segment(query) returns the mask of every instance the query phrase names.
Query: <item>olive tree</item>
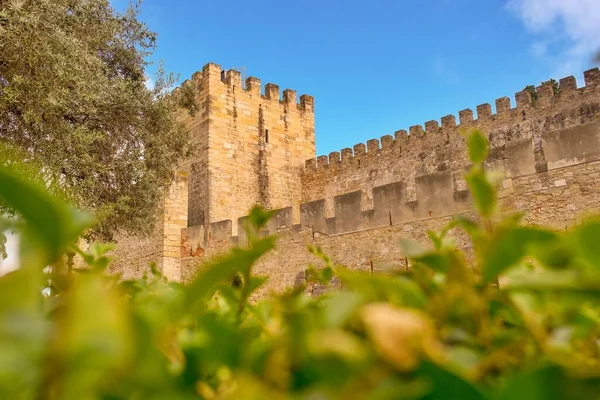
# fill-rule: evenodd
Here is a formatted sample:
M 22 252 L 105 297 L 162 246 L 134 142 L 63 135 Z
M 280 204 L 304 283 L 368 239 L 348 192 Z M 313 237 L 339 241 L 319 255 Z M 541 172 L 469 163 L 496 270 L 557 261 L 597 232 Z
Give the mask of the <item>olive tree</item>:
M 131 4 L 124 12 L 115 11 L 108 0 L 0 0 L 0 146 L 4 149 L 0 154 L 0 162 L 7 164 L 15 157 L 29 166 L 30 173 L 37 174 L 47 187 L 59 192 L 81 208 L 94 212 L 99 220 L 91 234 L 109 240 L 119 229 L 139 233 L 148 233 L 153 228 L 159 202 L 165 187 L 170 181 L 175 167 L 189 151 L 187 134 L 176 118 L 174 111 L 177 104 L 168 91 L 175 81 L 174 75 L 165 73 L 159 65 L 154 87 L 148 88 L 146 70 L 156 46 L 156 35 L 139 18 L 140 3 Z

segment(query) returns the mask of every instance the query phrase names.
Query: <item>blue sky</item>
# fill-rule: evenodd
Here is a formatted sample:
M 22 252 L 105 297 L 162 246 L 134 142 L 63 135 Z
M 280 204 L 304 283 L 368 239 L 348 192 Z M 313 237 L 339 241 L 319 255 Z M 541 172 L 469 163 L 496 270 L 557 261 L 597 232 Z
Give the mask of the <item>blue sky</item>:
M 600 49 L 600 0 L 362 0 L 302 0 L 293 2 L 269 0 L 219 2 L 200 0 L 144 0 L 141 17 L 159 36 L 155 60 L 162 59 L 167 69 L 181 74 L 182 81 L 208 62 L 216 62 L 225 68 L 246 67 L 247 74 L 280 85 L 281 90 L 289 88 L 315 96 L 317 154 L 324 154 L 427 121 L 487 102 L 492 104 L 496 98 L 513 94 L 529 84 L 538 84 L 543 80 L 573 75 L 583 84 L 582 71 L 594 66 L 592 59 L 593 49 Z M 115 7 L 122 8 L 126 0 L 112 0 Z

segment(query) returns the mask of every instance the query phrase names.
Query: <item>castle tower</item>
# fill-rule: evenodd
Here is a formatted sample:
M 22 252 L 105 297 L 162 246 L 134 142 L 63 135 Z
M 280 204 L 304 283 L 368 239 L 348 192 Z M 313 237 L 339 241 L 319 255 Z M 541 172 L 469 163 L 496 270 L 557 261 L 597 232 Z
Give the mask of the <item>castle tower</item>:
M 234 221 L 248 213 L 252 206 L 258 203 L 269 209 L 293 206 L 297 209 L 301 198 L 301 183 L 300 176 L 306 159 L 315 158 L 315 145 L 313 97 L 306 95 L 301 96 L 298 104 L 295 90 L 285 89 L 281 98 L 278 85 L 267 83 L 262 94 L 260 80 L 249 76 L 243 85 L 240 72 L 232 69 L 225 71 L 218 65 L 209 63 L 182 85 L 192 85 L 199 109 L 194 116 L 185 116 L 184 122 L 197 149 L 185 167 L 189 173 L 188 226 L 203 225 L 227 219 Z M 234 235 L 237 225 L 233 223 Z

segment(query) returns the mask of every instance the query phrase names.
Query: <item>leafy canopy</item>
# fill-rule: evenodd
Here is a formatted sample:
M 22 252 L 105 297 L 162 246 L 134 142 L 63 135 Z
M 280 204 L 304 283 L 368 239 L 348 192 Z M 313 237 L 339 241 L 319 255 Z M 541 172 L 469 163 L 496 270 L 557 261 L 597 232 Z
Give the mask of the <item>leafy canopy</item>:
M 18 160 L 36 166 L 41 181 L 55 193 L 59 192 L 82 209 L 93 211 L 99 217 L 94 233 L 109 239 L 118 228 L 139 233 L 148 232 L 153 226 L 157 205 L 165 186 L 172 179 L 172 170 L 185 155 L 188 139 L 183 127 L 176 123 L 174 112 L 175 102 L 166 92 L 174 82 L 173 75 L 164 73 L 160 65 L 153 90 L 147 88 L 145 71 L 156 44 L 156 35 L 138 20 L 139 3 L 131 6 L 123 13 L 116 12 L 107 0 L 0 0 L 0 156 L 0 163 L 6 165 Z

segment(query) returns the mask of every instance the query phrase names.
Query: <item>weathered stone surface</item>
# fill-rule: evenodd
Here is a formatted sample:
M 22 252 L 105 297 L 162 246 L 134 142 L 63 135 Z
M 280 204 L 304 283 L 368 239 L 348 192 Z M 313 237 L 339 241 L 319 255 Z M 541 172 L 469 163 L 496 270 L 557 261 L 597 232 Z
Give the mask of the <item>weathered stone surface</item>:
M 376 226 L 386 226 L 398 223 L 404 219 L 410 218 L 411 213 L 409 209 L 405 204 L 405 191 L 403 182 L 395 182 L 389 184 L 376 187 L 373 189 L 374 209 L 374 219 Z
M 325 199 L 300 204 L 300 223 L 303 229 L 307 227 L 311 228 L 317 232 L 325 232 L 326 230 L 325 220 L 326 216 L 325 205 Z
M 123 235 L 118 235 L 118 245 L 114 255 L 116 262 L 110 265 L 109 272 L 122 274 L 122 278 L 129 278 L 138 277 L 148 272 L 150 263 L 156 263 L 158 267 L 167 278 L 177 281 L 181 280 L 182 244 L 187 241 L 184 230 L 187 226 L 188 208 L 188 175 L 185 171 L 175 174 L 175 179 L 165 193 L 164 199 L 161 205 L 161 214 L 154 233 L 151 237 L 142 237 Z
M 190 172 L 189 191 L 181 186 L 168 194 L 157 238 L 137 241 L 129 237 L 121 241 L 117 255 L 121 258 L 113 270 L 125 272 L 126 277 L 139 275 L 149 260 L 163 260 L 163 269 L 175 278 L 188 279 L 195 274 L 199 262 L 224 252 L 233 244 L 246 242 L 241 225 L 248 210 L 257 202 L 279 211 L 267 227 L 269 232 L 280 234 L 277 249 L 259 261 L 255 272 L 271 276 L 266 290 L 283 290 L 293 285 L 309 264 L 318 261 L 305 249 L 309 245 L 318 245 L 336 262 L 352 268 L 379 272 L 395 268 L 408 268 L 398 240 L 407 239 L 428 244 L 427 231 L 439 229 L 457 213 L 471 213 L 471 203 L 463 176 L 470 166 L 466 156 L 465 130 L 476 128 L 488 135 L 491 147 L 486 167 L 504 175 L 497 187 L 502 211 L 524 210 L 528 222 L 544 224 L 562 230 L 574 223 L 582 214 L 600 210 L 600 88 L 597 69 L 586 72 L 586 86 L 578 89 L 573 77 L 562 79 L 560 93 L 555 95 L 549 87 L 538 87 L 538 100 L 534 102 L 528 92 L 517 93 L 514 109 L 507 97 L 496 100 L 496 115 L 489 104 L 478 106 L 476 120 L 471 109 L 460 111 L 460 126 L 453 115 L 443 116 L 441 130 L 436 120 L 412 127 L 410 136 L 404 130 L 373 140 L 317 158 L 314 149 L 314 102 L 311 96 L 301 96 L 299 105 L 295 103 L 295 92 L 286 91 L 280 101 L 278 86 L 269 86 L 268 98 L 260 95 L 260 81 L 249 77 L 245 89 L 238 86 L 241 79 L 226 73 L 222 82 L 220 67 L 210 63 L 191 82 L 197 85 L 200 110 L 196 118 L 184 117 L 200 150 L 187 166 Z M 458 244 L 469 251 L 471 244 L 463 233 L 456 231 Z M 134 258 L 140 263 L 127 264 Z
M 362 195 L 361 191 L 357 191 L 334 197 L 335 207 L 335 214 L 336 218 L 335 225 L 335 233 L 344 233 L 358 230 L 362 228 L 361 199 Z

